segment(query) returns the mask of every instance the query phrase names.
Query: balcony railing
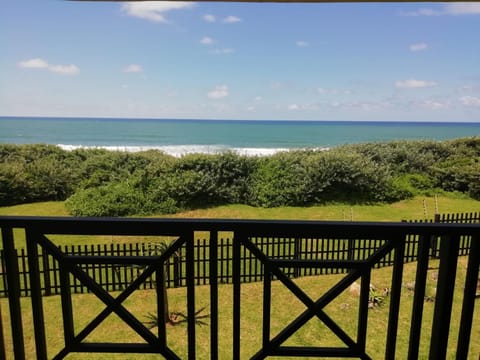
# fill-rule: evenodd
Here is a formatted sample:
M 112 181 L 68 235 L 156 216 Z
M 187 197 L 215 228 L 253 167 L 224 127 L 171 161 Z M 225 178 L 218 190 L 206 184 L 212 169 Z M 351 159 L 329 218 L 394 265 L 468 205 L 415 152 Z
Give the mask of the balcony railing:
M 384 338 L 384 359 L 403 358 L 418 359 L 420 350 L 433 360 L 446 358 L 449 341 L 455 342 L 454 355 L 458 360 L 479 354 L 469 354 L 480 262 L 480 224 L 392 223 L 361 223 L 327 222 L 134 219 L 97 219 L 0 217 L 0 223 L 7 280 L 9 313 L 1 323 L 0 358 L 13 355 L 17 359 L 33 358 L 26 354 L 24 320 L 26 310 L 20 297 L 20 276 L 16 254 L 16 244 L 26 238 L 28 277 L 35 344 L 35 359 L 61 359 L 72 353 L 153 353 L 167 359 L 199 358 L 198 337 L 204 335 L 196 325 L 196 299 L 199 289 L 195 284 L 196 273 L 194 243 L 196 231 L 208 236 L 207 261 L 202 270 L 208 277 L 209 314 L 207 335 L 209 339 L 208 358 L 219 359 L 220 336 L 230 336 L 233 344 L 228 350 L 231 359 L 262 359 L 271 356 L 298 357 L 330 357 L 370 359 L 368 348 L 369 301 L 372 270 L 386 257 L 393 258 L 389 287 L 390 291 L 385 334 L 375 334 Z M 135 256 L 66 254 L 54 244 L 59 235 L 163 236 L 175 239 L 164 252 Z M 166 319 L 166 264 L 184 247 L 184 264 L 186 276 L 186 310 L 187 338 L 185 354 L 179 354 L 172 344 Z M 353 241 L 373 241 L 368 254 L 319 260 L 295 256 L 274 256 L 258 243 L 259 238 L 278 239 L 293 238 L 302 246 L 319 239 L 334 248 Z M 263 286 L 258 305 L 261 309 L 261 334 L 251 354 L 244 351 L 252 340 L 241 336 L 245 320 L 242 314 L 245 307 L 241 279 L 248 267 L 245 261 L 245 253 L 260 263 Z M 40 252 L 51 257 L 60 270 L 60 309 L 63 343 L 59 350 L 53 351 L 46 330 L 45 295 L 42 291 Z M 402 350 L 397 347 L 404 277 L 404 259 L 407 239 L 418 237 L 416 267 L 412 293 L 408 339 L 402 339 Z M 312 296 L 291 278 L 292 271 L 308 269 L 342 269 L 343 273 L 333 285 L 317 298 Z M 119 267 L 135 267 L 142 270 L 120 293 L 108 291 L 98 284 L 89 271 L 100 264 L 113 264 Z M 131 295 L 152 278 L 155 283 L 155 316 L 159 321 L 155 332 L 143 323 L 125 304 Z M 360 282 L 357 314 L 351 318 L 356 320 L 354 335 L 331 317 L 325 308 L 356 282 Z M 274 282 L 282 283 L 304 306 L 305 310 L 283 328 L 274 327 L 276 312 L 272 311 Z M 106 306 L 89 322 L 79 327 L 74 318 L 74 299 L 71 283 L 74 277 Z M 116 315 L 143 340 L 138 342 L 92 342 L 87 338 L 112 314 Z M 341 345 L 291 345 L 288 339 L 315 317 L 325 325 Z M 439 244 L 438 273 L 432 323 L 426 329 L 423 317 L 431 240 Z M 233 233 L 233 245 L 231 257 L 232 285 L 219 284 L 219 234 Z M 219 334 L 220 323 L 225 321 L 219 314 L 223 303 L 219 301 L 219 288 L 231 285 L 231 314 L 229 334 Z M 457 276 L 460 243 L 470 242 L 470 249 L 466 259 L 465 281 L 460 284 Z M 461 308 L 457 334 L 451 334 L 451 311 L 458 300 Z M 421 333 L 430 333 L 428 344 L 421 340 Z M 454 299 L 454 288 L 461 288 L 461 296 Z

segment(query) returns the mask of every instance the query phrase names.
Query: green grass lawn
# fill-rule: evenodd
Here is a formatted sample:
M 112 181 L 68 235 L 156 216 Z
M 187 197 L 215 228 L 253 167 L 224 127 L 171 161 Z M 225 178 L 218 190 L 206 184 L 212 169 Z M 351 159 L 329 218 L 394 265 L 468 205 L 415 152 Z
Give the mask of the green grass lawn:
M 241 337 L 241 359 L 248 359 L 260 348 L 262 336 L 262 283 L 242 284 Z M 278 280 L 272 283 L 271 334 L 272 338 L 299 314 L 306 309 Z M 367 351 L 375 360 L 384 358 L 389 298 L 385 296 L 383 305 L 369 310 L 367 345 Z M 219 285 L 219 359 L 231 359 L 232 339 L 232 285 Z M 358 297 L 347 290 L 325 308 L 326 313 L 338 323 L 351 337 L 355 338 L 358 314 Z M 305 346 L 337 346 L 342 344 L 318 319 L 313 318 L 287 341 L 284 345 Z M 60 309 L 60 296 L 44 297 L 46 325 L 50 358 L 63 347 L 62 323 Z M 88 339 L 88 341 L 119 342 L 140 342 L 139 337 L 115 316 L 111 315 Z M 410 325 L 413 291 L 403 288 L 402 290 L 398 337 L 397 354 L 398 359 L 406 358 Z M 105 305 L 91 295 L 73 295 L 75 327 L 78 331 L 103 309 Z M 461 257 L 458 268 L 458 280 L 455 289 L 455 299 L 451 327 L 451 340 L 448 347 L 448 359 L 454 359 L 458 333 L 463 285 L 465 275 L 466 259 Z M 150 289 L 135 292 L 125 303 L 125 307 L 143 321 L 148 321 L 147 314 L 155 311 L 155 293 Z M 323 275 L 297 279 L 295 281 L 314 301 L 345 275 Z M 185 323 L 174 326 L 167 326 L 167 339 L 169 347 L 182 358 L 187 358 L 187 335 Z M 434 302 L 425 302 L 424 307 L 423 326 L 424 330 L 421 335 L 421 346 L 420 359 L 428 358 L 427 351 L 430 339 Z M 27 354 L 35 354 L 32 330 L 32 320 L 29 299 L 23 297 L 22 301 L 26 339 Z M 209 346 L 210 335 L 208 326 L 197 326 L 197 359 L 207 359 L 210 351 Z M 186 312 L 186 288 L 168 290 L 171 311 Z M 391 267 L 372 271 L 372 283 L 378 288 L 389 286 L 391 279 Z M 480 352 L 480 324 L 477 320 L 474 324 L 469 358 L 477 359 Z M 209 286 L 198 286 L 196 290 L 196 308 L 207 307 L 205 311 L 209 313 Z M 124 354 L 112 355 L 108 354 L 109 359 L 150 359 L 159 358 L 152 355 Z M 436 262 L 432 262 L 432 268 L 428 273 L 427 295 L 433 295 L 436 284 L 434 280 Z M 414 281 L 415 263 L 405 265 L 404 276 L 404 283 Z M 13 358 L 9 330 L 6 328 L 8 359 Z M 6 298 L 1 301 L 4 322 L 8 318 Z M 87 359 L 106 359 L 104 354 L 88 354 Z M 69 359 L 84 359 L 85 355 L 78 354 L 67 357 Z M 477 304 L 475 318 L 480 319 L 480 310 Z
M 245 205 L 228 205 L 189 211 L 162 217 L 187 218 L 211 218 L 234 219 L 279 219 L 302 220 L 351 220 L 353 215 L 353 221 L 400 221 L 404 219 L 425 219 L 425 207 L 427 212 L 427 218 L 433 218 L 437 207 L 439 213 L 458 213 L 480 211 L 480 202 L 470 198 L 452 194 L 451 196 L 439 196 L 435 202 L 435 198 L 419 197 L 390 204 L 362 205 L 338 204 L 304 207 L 257 208 Z M 0 207 L 0 215 L 23 216 L 69 216 L 63 202 L 43 202 L 37 203 Z

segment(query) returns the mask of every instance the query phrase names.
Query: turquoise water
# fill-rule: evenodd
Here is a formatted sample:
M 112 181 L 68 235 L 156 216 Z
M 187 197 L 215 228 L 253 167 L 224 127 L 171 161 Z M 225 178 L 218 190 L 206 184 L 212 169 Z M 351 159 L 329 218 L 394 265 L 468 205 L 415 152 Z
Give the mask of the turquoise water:
M 0 117 L 0 143 L 26 144 L 31 143 L 43 143 L 59 145 L 68 149 L 79 147 L 104 147 L 112 149 L 131 151 L 150 149 L 159 149 L 175 155 L 193 152 L 211 153 L 230 149 L 249 154 L 266 154 L 286 149 L 309 148 L 327 148 L 342 144 L 385 141 L 400 139 L 429 139 L 440 140 L 470 136 L 480 136 L 480 123 L 443 123 L 379 122 L 279 121 L 193 120 L 114 119 L 36 118 Z

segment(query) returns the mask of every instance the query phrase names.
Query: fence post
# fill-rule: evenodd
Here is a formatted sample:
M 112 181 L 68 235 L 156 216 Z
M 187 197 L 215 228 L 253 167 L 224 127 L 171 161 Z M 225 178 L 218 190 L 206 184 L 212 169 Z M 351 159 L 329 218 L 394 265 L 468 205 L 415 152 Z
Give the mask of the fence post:
M 350 261 L 355 260 L 355 239 L 349 238 L 348 241 L 348 260 Z
M 294 247 L 294 259 L 297 260 L 301 259 L 301 242 L 300 238 L 295 238 Z M 300 271 L 301 270 L 299 267 L 295 267 L 294 270 L 294 277 L 296 278 L 300 276 L 301 276 Z

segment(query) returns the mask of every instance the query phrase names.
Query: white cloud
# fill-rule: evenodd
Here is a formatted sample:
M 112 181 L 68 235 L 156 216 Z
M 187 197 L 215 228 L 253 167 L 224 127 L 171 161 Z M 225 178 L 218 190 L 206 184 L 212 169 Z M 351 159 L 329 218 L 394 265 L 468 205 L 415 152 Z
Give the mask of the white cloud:
M 224 85 L 217 85 L 214 89 L 208 92 L 207 96 L 211 99 L 220 99 L 228 96 L 229 94 L 229 90 L 228 86 Z
M 409 47 L 410 51 L 412 52 L 416 52 L 426 50 L 428 47 L 429 46 L 425 43 L 417 43 L 415 44 L 411 44 Z
M 412 79 L 407 79 L 409 80 L 405 80 L 397 81 L 395 83 L 395 87 L 398 88 L 419 88 L 432 87 L 437 85 L 436 83 L 432 81 L 428 81 Z
M 206 45 L 210 45 L 214 43 L 214 40 L 211 38 L 207 36 L 203 37 L 200 41 L 201 44 Z
M 301 40 L 300 40 L 296 42 L 296 46 L 299 47 L 308 47 L 309 45 L 309 43 L 305 41 Z
M 257 96 L 253 99 L 257 102 L 262 101 L 262 97 L 261 96 Z
M 409 12 L 402 12 L 401 15 L 406 16 L 431 16 L 454 15 L 480 15 L 480 2 L 463 3 L 459 2 L 460 3 L 444 4 L 441 8 L 437 9 L 427 8 L 421 8 L 417 10 Z
M 434 100 L 423 100 L 419 105 L 430 110 L 439 110 L 446 109 L 450 106 L 449 105 L 447 102 Z
M 216 22 L 216 18 L 215 16 L 210 14 L 207 14 L 203 16 L 204 21 L 211 23 L 212 23 Z
M 142 2 L 132 2 L 121 5 L 121 10 L 130 16 L 145 19 L 156 22 L 169 23 L 164 14 L 172 10 L 192 8 L 195 4 L 192 2 L 184 2 L 180 1 L 176 2 L 162 1 L 146 1 Z
M 288 110 L 289 110 L 293 111 L 298 110 L 300 109 L 299 105 L 295 104 L 292 104 L 288 106 Z
M 18 64 L 19 67 L 26 68 L 34 68 L 39 69 L 44 68 L 48 68 L 48 62 L 45 61 L 45 60 L 38 58 L 33 58 L 35 59 L 31 59 L 22 61 L 21 60 Z
M 228 16 L 222 20 L 225 23 L 230 23 L 228 24 L 240 22 L 243 20 L 235 16 L 229 15 L 231 16 Z
M 480 97 L 468 96 L 464 96 L 459 99 L 462 105 L 467 106 L 476 107 L 480 107 Z
M 48 67 L 49 71 L 65 75 L 74 75 L 79 73 L 80 72 L 79 68 L 75 65 L 74 64 L 70 64 L 68 65 L 51 65 Z
M 136 64 L 130 64 L 123 68 L 123 72 L 132 73 L 138 73 L 143 72 L 143 68 L 140 65 Z
M 41 69 L 45 69 L 50 71 L 56 73 L 64 75 L 73 75 L 77 74 L 81 71 L 77 66 L 73 64 L 63 65 L 53 65 L 48 63 L 47 61 L 40 58 L 36 58 L 32 59 L 26 60 L 18 62 L 18 66 L 22 68 Z

